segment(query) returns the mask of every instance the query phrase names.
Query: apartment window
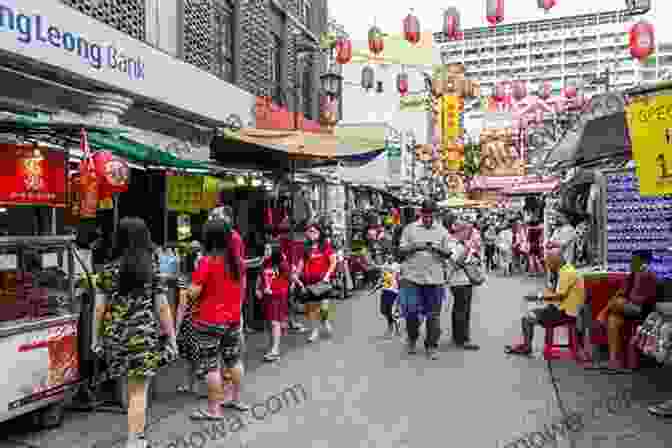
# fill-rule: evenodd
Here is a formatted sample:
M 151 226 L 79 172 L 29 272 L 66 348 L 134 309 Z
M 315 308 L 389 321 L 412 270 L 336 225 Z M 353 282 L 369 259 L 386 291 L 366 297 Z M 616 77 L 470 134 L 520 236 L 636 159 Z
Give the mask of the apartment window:
M 311 28 L 312 6 L 309 0 L 304 0 L 300 3 L 301 11 L 300 11 L 304 25 L 310 30 Z
M 271 33 L 271 53 L 269 58 L 271 79 L 272 97 L 277 104 L 284 104 L 281 81 L 282 79 L 282 53 L 284 45 L 282 39 L 276 33 Z
M 215 70 L 217 75 L 229 82 L 234 82 L 234 33 L 233 31 L 235 23 L 234 18 L 234 6 L 232 2 L 228 1 L 219 1 L 215 12 L 216 34 L 216 65 Z
M 102 2 L 94 0 L 62 0 L 63 3 L 85 14 L 111 26 L 124 33 L 139 40 L 145 40 L 146 34 L 146 27 L 145 29 L 147 11 L 146 10 L 145 0 L 117 0 L 113 6 L 110 2 Z

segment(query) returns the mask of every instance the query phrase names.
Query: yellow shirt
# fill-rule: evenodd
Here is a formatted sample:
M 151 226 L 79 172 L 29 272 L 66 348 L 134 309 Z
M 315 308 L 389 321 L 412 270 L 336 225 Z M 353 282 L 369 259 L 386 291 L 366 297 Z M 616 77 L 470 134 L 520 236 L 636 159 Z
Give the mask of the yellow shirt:
M 585 299 L 585 290 L 583 286 L 583 281 L 579 276 L 574 266 L 570 264 L 566 264 L 560 269 L 556 293 L 563 297 L 557 307 L 570 316 L 576 316 L 578 311 L 578 307 L 584 303 Z

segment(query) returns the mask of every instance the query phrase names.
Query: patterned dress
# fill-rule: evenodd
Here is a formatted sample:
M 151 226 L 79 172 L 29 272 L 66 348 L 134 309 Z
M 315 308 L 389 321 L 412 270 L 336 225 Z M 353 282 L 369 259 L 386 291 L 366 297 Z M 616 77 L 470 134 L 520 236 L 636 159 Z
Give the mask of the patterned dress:
M 174 361 L 175 357 L 167 348 L 167 343 L 161 335 L 159 318 L 156 314 L 155 299 L 162 295 L 165 296 L 167 289 L 160 278 L 158 264 L 154 265 L 153 281 L 145 285 L 145 289 L 122 295 L 119 292 L 119 265 L 115 263 L 107 266 L 103 269 L 98 287 L 106 295 L 106 310 L 103 318 L 101 344 L 108 361 L 109 373 L 112 378 L 124 376 L 139 378 L 154 376 L 160 368 Z
M 177 341 L 180 357 L 191 362 L 198 363 L 200 360 L 200 352 L 198 342 L 193 325 L 193 312 L 199 300 L 189 297 L 187 305 L 185 309 L 183 317 L 177 337 Z M 181 278 L 178 287 L 183 290 L 187 290 L 187 283 Z

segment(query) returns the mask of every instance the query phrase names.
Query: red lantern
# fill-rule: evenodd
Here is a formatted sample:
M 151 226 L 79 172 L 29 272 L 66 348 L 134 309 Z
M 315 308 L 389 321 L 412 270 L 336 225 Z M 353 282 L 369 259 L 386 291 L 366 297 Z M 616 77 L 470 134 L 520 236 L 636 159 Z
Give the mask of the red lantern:
M 629 40 L 630 52 L 633 58 L 638 59 L 640 63 L 653 54 L 655 47 L 655 40 L 654 27 L 649 23 L 644 21 L 640 21 L 631 28 Z
M 523 99 L 527 96 L 527 87 L 525 81 L 521 80 L 516 80 L 518 81 L 514 81 L 512 88 L 512 94 L 513 98 L 517 101 L 521 101 Z
M 504 0 L 486 0 L 486 18 L 489 23 L 493 26 L 495 26 L 503 21 L 504 17 Z
M 128 186 L 130 174 L 130 170 L 126 161 L 120 158 L 116 157 L 109 151 L 97 151 L 93 157 L 98 181 L 99 195 L 99 200 L 107 199 L 116 193 L 124 192 L 128 190 Z
M 420 40 L 421 37 L 419 21 L 417 17 L 411 14 L 408 14 L 403 21 L 403 31 L 405 39 L 412 44 L 417 44 Z
M 398 92 L 399 92 L 401 96 L 404 96 L 408 93 L 409 87 L 408 75 L 405 73 L 401 73 L 397 75 L 397 84 Z
M 545 13 L 548 13 L 555 5 L 556 7 L 557 1 L 555 0 L 538 0 L 538 7 L 542 9 L 544 9 Z
M 449 40 L 455 40 L 459 39 L 460 29 L 460 15 L 458 11 L 455 7 L 450 7 L 445 10 L 444 15 L 443 31 L 446 36 Z
M 336 43 L 335 50 L 336 48 L 336 62 L 342 65 L 346 64 L 350 62 L 352 58 L 352 44 L 350 40 L 346 38 L 339 38 Z
M 369 50 L 375 55 L 381 54 L 384 48 L 383 35 L 381 29 L 376 26 L 372 26 L 368 33 L 368 38 Z
M 568 99 L 574 99 L 577 95 L 577 88 L 574 86 L 566 86 L 563 92 L 564 97 Z

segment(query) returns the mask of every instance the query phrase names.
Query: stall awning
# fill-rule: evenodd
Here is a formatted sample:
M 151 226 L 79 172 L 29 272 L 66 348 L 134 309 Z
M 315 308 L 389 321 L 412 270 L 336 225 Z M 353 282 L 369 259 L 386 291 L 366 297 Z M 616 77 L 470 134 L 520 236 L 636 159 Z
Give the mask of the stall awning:
M 590 121 L 575 132 L 570 131 L 567 135 L 549 154 L 544 163 L 545 165 L 576 166 L 586 165 L 610 158 L 627 158 L 631 151 L 631 145 L 627 127 L 625 113 L 621 112 Z
M 341 161 L 357 161 L 364 163 L 374 158 L 384 150 L 384 137 L 381 145 L 366 139 L 358 139 L 340 134 L 336 131 L 332 134 L 322 134 L 288 130 L 269 130 L 246 128 L 236 132 L 228 132 L 214 138 L 211 144 L 211 158 L 226 167 L 266 170 L 270 171 L 296 169 L 305 169 L 337 163 Z
M 512 186 L 503 190 L 502 193 L 510 195 L 521 195 L 545 193 L 549 193 L 557 190 L 560 186 L 560 180 L 552 177 L 551 179 L 541 180 L 533 182 L 528 182 Z

